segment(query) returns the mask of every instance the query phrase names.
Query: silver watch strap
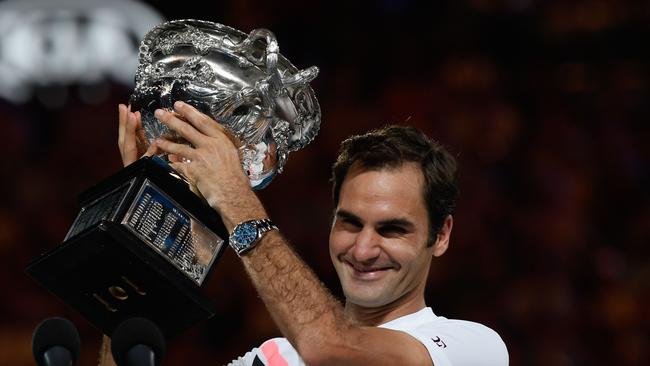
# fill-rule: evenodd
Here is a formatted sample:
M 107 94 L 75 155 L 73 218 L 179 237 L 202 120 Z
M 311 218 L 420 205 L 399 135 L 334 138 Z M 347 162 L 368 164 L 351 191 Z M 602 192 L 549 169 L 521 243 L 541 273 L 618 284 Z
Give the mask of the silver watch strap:
M 258 227 L 258 241 L 262 236 L 262 235 L 269 231 L 274 230 L 278 230 L 278 228 L 269 218 L 265 218 L 267 219 L 255 220 Z

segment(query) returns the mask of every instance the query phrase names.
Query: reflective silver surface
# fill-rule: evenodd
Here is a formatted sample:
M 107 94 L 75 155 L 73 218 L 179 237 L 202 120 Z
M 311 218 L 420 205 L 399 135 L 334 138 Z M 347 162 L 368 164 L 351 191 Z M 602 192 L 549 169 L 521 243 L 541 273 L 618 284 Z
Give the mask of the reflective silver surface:
M 318 74 L 318 68 L 313 66 L 300 71 L 279 53 L 279 47 L 274 35 L 267 29 L 256 29 L 248 34 L 217 23 L 197 20 L 178 20 L 161 24 L 150 31 L 141 43 L 135 90 L 131 98 L 133 109 L 141 111 L 144 131 L 149 143 L 161 135 L 177 139 L 174 133 L 154 118 L 153 113 L 158 107 L 173 110 L 173 103 L 177 100 L 185 101 L 210 116 L 230 130 L 238 141 L 243 168 L 255 189 L 263 188 L 283 169 L 289 153 L 310 144 L 320 128 L 320 107 L 309 84 Z

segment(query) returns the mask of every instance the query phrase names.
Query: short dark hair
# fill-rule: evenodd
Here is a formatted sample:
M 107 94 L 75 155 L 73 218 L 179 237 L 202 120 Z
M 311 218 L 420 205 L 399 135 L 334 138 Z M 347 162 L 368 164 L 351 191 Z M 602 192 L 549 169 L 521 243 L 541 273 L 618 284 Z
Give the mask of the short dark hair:
M 424 178 L 424 184 L 423 195 L 428 212 L 429 220 L 429 235 L 427 245 L 433 245 L 446 217 L 454 212 L 459 191 L 457 180 L 457 164 L 455 159 L 441 144 L 429 138 L 417 128 L 402 126 L 387 126 L 362 135 L 355 135 L 342 142 L 337 160 L 334 164 L 332 169 L 333 197 L 334 207 L 338 206 L 342 184 L 350 168 L 355 164 L 360 164 L 361 168 L 371 170 L 392 169 L 401 167 L 404 163 L 411 162 L 419 165 Z

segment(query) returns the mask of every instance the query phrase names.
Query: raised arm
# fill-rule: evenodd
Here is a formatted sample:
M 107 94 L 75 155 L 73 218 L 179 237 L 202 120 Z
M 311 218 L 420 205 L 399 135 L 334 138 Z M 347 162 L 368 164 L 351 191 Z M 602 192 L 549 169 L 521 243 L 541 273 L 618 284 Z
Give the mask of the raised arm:
M 279 232 L 271 230 L 260 242 L 255 249 L 242 256 L 242 261 L 263 301 L 281 331 L 297 350 L 305 362 L 310 365 L 432 365 L 427 349 L 420 342 L 405 333 L 381 328 L 359 326 L 346 321 L 342 307 L 320 282 L 308 266 L 299 258 Z M 175 104 L 175 109 L 186 122 L 169 112 L 158 110 L 156 117 L 190 142 L 193 147 L 164 140 L 157 140 L 155 145 L 163 151 L 185 158 L 183 162 L 173 163 L 172 166 L 186 177 L 221 215 L 229 232 L 240 222 L 268 217 L 261 203 L 249 186 L 249 182 L 242 170 L 237 151 L 223 127 L 187 104 Z

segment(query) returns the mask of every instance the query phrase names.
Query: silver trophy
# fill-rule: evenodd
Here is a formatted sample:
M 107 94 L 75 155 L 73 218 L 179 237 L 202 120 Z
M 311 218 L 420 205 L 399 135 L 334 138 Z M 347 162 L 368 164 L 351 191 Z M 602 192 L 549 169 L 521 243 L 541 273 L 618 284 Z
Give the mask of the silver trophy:
M 226 248 L 228 233 L 217 213 L 201 198 L 192 192 L 185 180 L 167 164 L 163 157 L 152 157 L 139 160 L 80 195 L 80 211 L 62 245 L 32 261 L 26 271 L 45 287 L 65 300 L 109 336 L 116 326 L 130 317 L 140 316 L 152 319 L 168 337 L 180 332 L 198 321 L 211 317 L 216 311 L 200 290 L 214 264 Z M 152 29 L 141 42 L 135 90 L 131 98 L 132 109 L 141 111 L 143 127 L 148 144 L 160 136 L 183 142 L 181 138 L 155 118 L 153 112 L 159 108 L 173 109 L 174 102 L 180 100 L 192 105 L 228 129 L 238 144 L 243 167 L 254 189 L 264 188 L 284 166 L 289 153 L 309 144 L 318 132 L 320 123 L 320 108 L 309 83 L 319 72 L 315 66 L 300 71 L 279 53 L 277 41 L 269 30 L 257 29 L 248 34 L 220 24 L 196 20 L 180 20 L 164 23 Z
M 177 100 L 185 101 L 222 124 L 241 141 L 240 152 L 243 167 L 254 189 L 260 189 L 267 185 L 277 173 L 281 172 L 286 162 L 288 154 L 309 144 L 318 132 L 320 124 L 320 109 L 313 91 L 308 83 L 318 75 L 318 68 L 313 66 L 300 71 L 280 54 L 275 36 L 267 29 L 256 29 L 248 34 L 218 23 L 196 20 L 178 20 L 161 24 L 150 31 L 141 42 L 135 90 L 131 98 L 133 108 L 141 111 L 143 128 L 149 144 L 159 136 L 178 137 L 154 117 L 153 113 L 158 107 L 173 110 L 173 103 Z

